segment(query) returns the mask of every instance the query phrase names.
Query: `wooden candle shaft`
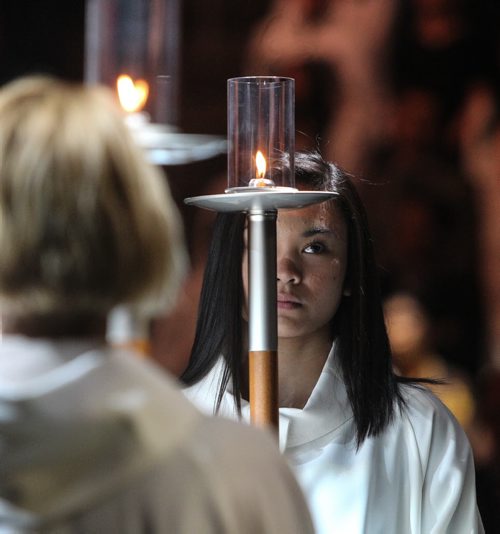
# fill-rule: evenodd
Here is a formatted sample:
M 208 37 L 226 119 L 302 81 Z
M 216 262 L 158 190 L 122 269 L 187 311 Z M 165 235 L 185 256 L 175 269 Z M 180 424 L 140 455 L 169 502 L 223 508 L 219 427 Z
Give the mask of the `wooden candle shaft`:
M 278 376 L 277 351 L 249 351 L 249 389 L 251 416 L 252 421 L 256 426 L 263 427 L 272 427 L 278 430 Z

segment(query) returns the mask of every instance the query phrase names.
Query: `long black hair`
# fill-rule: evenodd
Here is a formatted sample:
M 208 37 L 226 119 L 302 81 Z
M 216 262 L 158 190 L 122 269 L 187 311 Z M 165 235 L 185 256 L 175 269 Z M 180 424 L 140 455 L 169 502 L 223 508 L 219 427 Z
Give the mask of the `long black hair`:
M 397 406 L 403 403 L 398 384 L 401 379 L 393 373 L 391 353 L 384 321 L 377 269 L 365 210 L 350 176 L 334 164 L 325 161 L 318 152 L 298 152 L 295 157 L 295 172 L 297 182 L 307 189 L 331 191 L 338 194 L 332 201 L 342 210 L 348 229 L 348 259 L 345 285 L 350 289 L 343 297 L 332 324 L 335 355 L 339 362 L 355 421 L 357 442 L 359 446 L 366 437 L 378 435 L 389 423 Z M 203 283 L 195 338 L 189 364 L 181 378 L 189 386 L 202 379 L 212 368 L 222 354 L 225 360 L 224 372 L 216 402 L 216 411 L 230 379 L 238 410 L 241 410 L 241 358 L 245 351 L 241 312 L 243 305 L 242 263 L 245 214 L 219 214 L 216 220 Z

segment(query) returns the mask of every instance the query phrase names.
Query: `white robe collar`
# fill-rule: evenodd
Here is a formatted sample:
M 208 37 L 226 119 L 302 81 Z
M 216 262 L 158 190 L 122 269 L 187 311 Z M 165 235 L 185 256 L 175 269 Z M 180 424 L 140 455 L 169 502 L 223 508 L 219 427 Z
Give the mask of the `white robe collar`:
M 319 378 L 308 400 L 303 409 L 281 407 L 279 411 L 280 439 L 280 450 L 287 452 L 296 451 L 305 446 L 315 445 L 320 446 L 322 442 L 330 442 L 333 438 L 332 434 L 336 433 L 347 421 L 352 421 L 353 416 L 339 367 L 334 356 L 333 345 Z M 224 361 L 221 356 L 208 375 L 199 382 L 185 390 L 187 396 L 204 411 L 212 413 L 220 382 L 223 373 Z M 233 418 L 239 418 L 236 411 L 234 395 L 229 384 L 223 396 L 219 412 L 220 415 Z M 250 419 L 250 406 L 248 401 L 241 399 L 242 419 L 248 423 Z

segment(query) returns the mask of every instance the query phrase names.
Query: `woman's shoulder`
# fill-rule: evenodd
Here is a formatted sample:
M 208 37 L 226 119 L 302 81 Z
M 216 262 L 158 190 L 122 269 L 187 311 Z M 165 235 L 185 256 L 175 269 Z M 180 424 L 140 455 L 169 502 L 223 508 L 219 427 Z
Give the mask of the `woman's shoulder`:
M 456 425 L 456 420 L 450 411 L 436 395 L 428 388 L 423 384 L 415 383 L 417 384 L 400 384 L 400 391 L 403 401 L 402 413 L 408 417 L 415 420 L 421 419 L 431 424 L 439 423 Z
M 428 389 L 422 385 L 405 384 L 400 386 L 403 403 L 393 423 L 396 428 L 403 429 L 412 436 L 423 456 L 430 456 L 432 452 L 440 449 L 445 450 L 449 443 L 453 442 L 456 454 L 460 456 L 468 456 L 470 452 L 470 445 L 463 429 L 448 408 Z
M 409 468 L 414 475 L 421 480 L 422 496 L 422 531 L 457 532 L 483 532 L 476 504 L 474 464 L 472 450 L 465 432 L 450 411 L 433 393 L 423 386 L 406 384 L 401 386 L 401 393 L 404 402 L 390 429 L 400 455 L 405 448 Z M 436 507 L 437 495 L 447 495 Z
M 400 389 L 402 403 L 399 414 L 399 418 L 404 422 L 425 427 L 443 427 L 460 428 L 460 426 L 451 412 L 435 394 L 423 384 L 401 384 Z

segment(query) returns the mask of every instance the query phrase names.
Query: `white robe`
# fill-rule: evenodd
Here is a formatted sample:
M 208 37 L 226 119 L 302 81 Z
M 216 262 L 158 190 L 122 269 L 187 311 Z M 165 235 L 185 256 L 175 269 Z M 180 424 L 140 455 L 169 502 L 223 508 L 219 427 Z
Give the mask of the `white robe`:
M 272 439 L 262 432 L 221 419 L 205 417 L 186 400 L 177 384 L 155 365 L 129 353 L 80 342 L 55 342 L 7 336 L 0 345 L 0 530 L 2 534 L 27 532 L 133 534 L 144 532 L 186 534 L 312 533 L 312 524 L 300 489 Z
M 471 449 L 465 434 L 449 411 L 426 389 L 406 386 L 402 388 L 406 406 L 380 436 L 365 439 L 358 451 L 355 442 L 355 426 L 345 387 L 331 351 L 316 386 L 303 409 L 280 408 L 280 446 L 292 465 L 306 495 L 318 534 L 340 533 L 345 534 L 474 534 L 484 532 L 476 503 L 475 475 Z M 212 413 L 223 366 L 222 357 L 209 374 L 197 384 L 185 390 L 186 395 L 204 411 Z M 233 396 L 229 388 L 223 398 L 220 415 L 232 418 L 237 417 Z M 249 421 L 249 403 L 242 399 L 242 419 Z

